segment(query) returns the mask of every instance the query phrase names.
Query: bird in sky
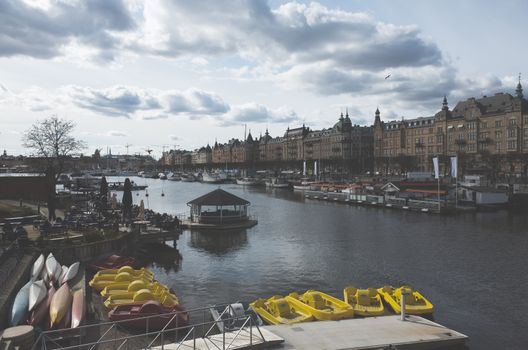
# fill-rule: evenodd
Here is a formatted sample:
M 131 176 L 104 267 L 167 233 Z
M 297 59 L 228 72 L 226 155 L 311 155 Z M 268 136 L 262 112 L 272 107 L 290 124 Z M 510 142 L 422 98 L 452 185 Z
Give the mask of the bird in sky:
M 391 74 L 388 74 L 384 79 L 386 80 L 387 79 L 391 77 Z

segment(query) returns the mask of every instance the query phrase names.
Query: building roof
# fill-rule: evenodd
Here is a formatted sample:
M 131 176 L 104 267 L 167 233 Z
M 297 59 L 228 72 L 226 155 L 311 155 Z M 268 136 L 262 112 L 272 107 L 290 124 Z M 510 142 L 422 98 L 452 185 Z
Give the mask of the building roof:
M 469 186 L 461 185 L 459 187 L 476 192 L 487 193 L 507 193 L 507 191 L 503 189 L 493 188 L 494 187 L 478 186 Z
M 189 205 L 202 205 L 200 206 L 209 205 L 249 205 L 250 202 L 237 196 L 223 190 L 219 188 L 206 194 L 199 197 L 187 203 Z

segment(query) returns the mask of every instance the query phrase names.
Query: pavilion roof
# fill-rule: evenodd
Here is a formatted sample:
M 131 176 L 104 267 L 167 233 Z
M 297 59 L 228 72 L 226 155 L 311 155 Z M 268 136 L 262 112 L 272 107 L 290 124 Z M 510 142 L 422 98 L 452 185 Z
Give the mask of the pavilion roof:
M 199 197 L 187 203 L 189 205 L 202 205 L 200 206 L 209 205 L 247 205 L 251 203 L 244 199 L 230 193 L 219 188 L 206 194 Z

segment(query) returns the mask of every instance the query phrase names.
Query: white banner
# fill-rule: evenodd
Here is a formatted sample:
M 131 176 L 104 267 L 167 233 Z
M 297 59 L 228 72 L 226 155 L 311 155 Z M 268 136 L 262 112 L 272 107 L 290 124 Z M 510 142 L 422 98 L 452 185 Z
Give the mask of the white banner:
M 319 175 L 317 173 L 318 168 L 317 170 L 317 161 L 314 161 L 314 176 L 315 176 Z
M 303 176 L 306 176 L 306 161 L 303 161 Z
M 435 179 L 439 179 L 439 161 L 438 157 L 434 157 L 433 160 L 433 165 L 434 169 Z
M 457 156 L 453 156 L 452 158 L 451 156 L 451 177 L 456 178 L 457 178 L 457 171 L 458 161 Z

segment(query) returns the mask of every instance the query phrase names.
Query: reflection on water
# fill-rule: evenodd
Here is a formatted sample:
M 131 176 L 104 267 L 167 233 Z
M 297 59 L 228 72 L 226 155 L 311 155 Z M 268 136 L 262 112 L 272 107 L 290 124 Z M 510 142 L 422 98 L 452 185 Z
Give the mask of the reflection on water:
M 234 231 L 196 231 L 194 230 L 190 232 L 190 243 L 191 247 L 204 250 L 211 253 L 219 255 L 225 254 L 231 251 L 243 248 L 247 243 L 247 229 Z
M 524 349 L 528 343 L 528 335 L 525 331 L 526 308 L 522 297 L 528 288 L 526 273 L 528 245 L 528 215 L 513 215 L 504 211 L 493 213 L 478 213 L 449 217 L 305 200 L 302 194 L 289 191 L 246 188 L 235 185 L 220 185 L 226 190 L 251 202 L 250 212 L 258 216 L 259 223 L 241 235 L 213 236 L 219 232 L 203 235 L 184 231 L 177 243 L 182 259 L 177 272 L 150 265 L 158 279 L 175 290 L 183 305 L 189 308 L 239 300 L 250 301 L 257 298 L 310 289 L 319 289 L 341 298 L 343 288 L 349 284 L 359 287 L 380 287 L 386 284 L 399 285 L 405 282 L 423 293 L 434 303 L 436 321 L 470 336 L 471 349 Z M 214 185 L 145 179 L 137 179 L 137 184 L 149 184 L 149 202 L 142 191 L 134 200 L 144 199 L 147 207 L 159 212 L 176 213 L 188 212 L 187 202 L 219 187 Z
M 145 265 L 153 266 L 157 268 L 165 270 L 165 272 L 177 272 L 181 265 L 182 257 L 175 244 L 175 241 L 168 241 L 164 243 L 159 243 L 155 242 L 151 243 L 143 243 L 139 249 L 138 247 L 136 254 Z

